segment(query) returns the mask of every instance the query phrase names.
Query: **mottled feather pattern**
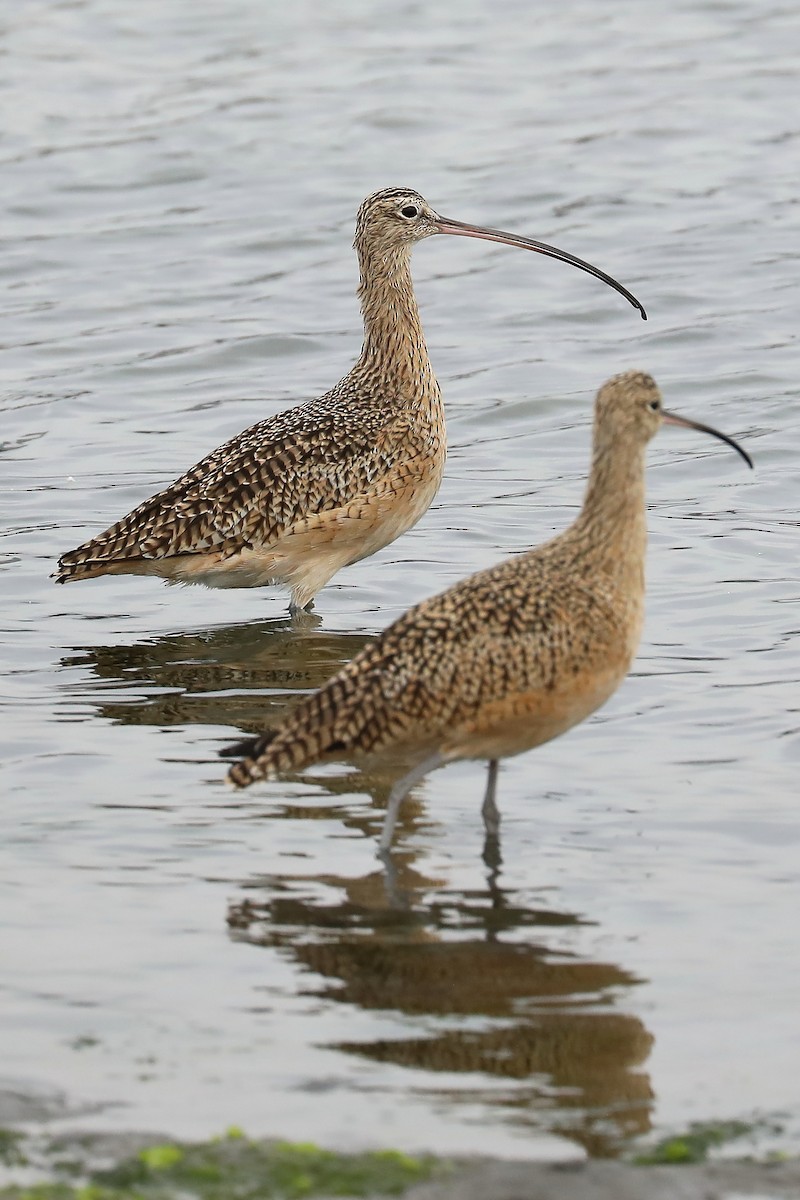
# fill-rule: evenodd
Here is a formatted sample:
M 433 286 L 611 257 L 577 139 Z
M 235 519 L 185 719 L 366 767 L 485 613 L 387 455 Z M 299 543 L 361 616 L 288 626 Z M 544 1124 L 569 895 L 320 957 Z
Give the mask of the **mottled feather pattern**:
M 642 608 L 637 597 L 625 597 L 615 576 L 585 572 L 581 545 L 562 535 L 543 546 L 481 572 L 409 610 L 317 692 L 301 701 L 279 730 L 246 748 L 247 759 L 231 769 L 231 780 L 241 786 L 261 777 L 273 778 L 286 771 L 299 769 L 325 755 L 374 754 L 390 746 L 438 744 L 449 730 L 475 717 L 487 701 L 497 702 L 535 691 L 546 693 L 560 681 L 591 670 L 616 655 L 623 674 L 635 649 Z
M 324 396 L 259 422 L 208 455 L 172 484 L 146 501 L 102 534 L 61 558 L 60 571 L 65 576 L 84 564 L 121 557 L 154 559 L 214 549 L 226 557 L 254 544 L 269 545 L 296 522 L 309 515 L 340 508 L 375 490 L 391 473 L 401 447 L 405 460 L 437 457 L 441 442 L 426 413 L 414 412 L 396 401 L 382 397 L 379 403 L 357 404 L 341 385 Z

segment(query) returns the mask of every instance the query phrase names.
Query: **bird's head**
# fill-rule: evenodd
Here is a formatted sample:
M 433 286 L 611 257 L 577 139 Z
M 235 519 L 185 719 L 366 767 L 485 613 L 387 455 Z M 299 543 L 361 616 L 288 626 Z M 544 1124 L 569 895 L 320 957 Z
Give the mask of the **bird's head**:
M 380 258 L 413 244 L 438 232 L 441 219 L 422 196 L 412 188 L 384 188 L 365 199 L 358 210 L 354 245 L 357 251 L 365 251 Z
M 525 249 L 569 264 L 596 277 L 621 294 L 646 318 L 644 307 L 631 293 L 613 278 L 591 264 L 544 242 L 495 229 L 466 223 L 439 215 L 418 192 L 409 188 L 386 188 L 368 197 L 358 211 L 354 244 L 362 266 L 362 275 L 373 276 L 393 260 L 406 258 L 413 244 L 435 234 L 442 234 L 479 239 Z
M 630 444 L 644 446 L 656 434 L 663 424 L 670 424 L 702 432 L 723 441 L 734 449 L 751 468 L 753 464 L 749 456 L 735 440 L 714 428 L 665 410 L 659 389 L 650 375 L 639 371 L 630 371 L 613 377 L 603 385 L 597 395 L 595 407 L 595 436 L 600 445 L 616 443 L 624 439 Z

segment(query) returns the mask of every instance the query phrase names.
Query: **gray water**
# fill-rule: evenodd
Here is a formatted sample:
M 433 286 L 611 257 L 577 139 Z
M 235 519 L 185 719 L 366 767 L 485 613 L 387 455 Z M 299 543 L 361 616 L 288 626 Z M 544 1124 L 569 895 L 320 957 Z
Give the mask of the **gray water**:
M 797 1150 L 800 1119 L 798 612 L 797 196 L 799 19 L 795 5 L 751 0 L 635 6 L 623 2 L 267 4 L 258 0 L 29 0 L 0 14 L 2 126 L 2 707 L 1 1085 L 77 1122 L 204 1136 L 228 1125 L 324 1143 L 563 1155 L 578 1143 L 601 1154 L 696 1120 L 765 1115 L 784 1124 L 776 1144 Z M 649 617 L 635 671 L 607 708 L 571 735 L 502 768 L 503 865 L 493 876 L 480 859 L 481 766 L 453 766 L 417 788 L 399 829 L 397 886 L 390 895 L 373 853 L 388 779 L 341 766 L 231 796 L 215 751 L 231 736 L 273 720 L 297 691 L 318 684 L 410 603 L 563 527 L 577 511 L 586 470 L 591 397 L 605 377 L 632 366 L 653 372 L 670 407 L 736 434 L 757 461 L 753 474 L 725 447 L 684 431 L 664 430 L 650 451 Z M 444 214 L 544 238 L 611 271 L 644 301 L 649 323 L 599 282 L 555 262 L 481 243 L 434 238 L 417 249 L 413 265 L 430 351 L 446 397 L 451 451 L 441 495 L 415 531 L 340 577 L 318 598 L 319 621 L 292 628 L 281 594 L 168 588 L 153 580 L 113 578 L 57 589 L 48 578 L 58 555 L 115 519 L 244 425 L 328 388 L 349 366 L 361 345 L 351 227 L 358 202 L 377 186 L 414 185 Z

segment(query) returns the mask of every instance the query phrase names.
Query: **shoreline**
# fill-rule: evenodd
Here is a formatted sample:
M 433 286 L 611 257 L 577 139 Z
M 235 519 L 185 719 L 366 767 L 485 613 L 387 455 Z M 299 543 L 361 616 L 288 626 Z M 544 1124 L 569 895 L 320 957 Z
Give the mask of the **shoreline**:
M 800 1158 L 765 1162 L 729 1159 L 679 1165 L 649 1165 L 598 1159 L 552 1163 L 502 1160 L 484 1156 L 467 1159 L 440 1159 L 434 1156 L 412 1156 L 396 1150 L 377 1150 L 362 1155 L 340 1154 L 306 1143 L 291 1143 L 248 1138 L 237 1128 L 207 1142 L 180 1142 L 158 1134 L 112 1134 L 78 1130 L 57 1134 L 5 1127 L 0 1130 L 0 1200 L 176 1200 L 213 1200 L 227 1196 L 314 1200 L 328 1200 L 332 1196 L 403 1196 L 407 1200 L 574 1200 L 734 1200 L 796 1200 L 800 1195 Z

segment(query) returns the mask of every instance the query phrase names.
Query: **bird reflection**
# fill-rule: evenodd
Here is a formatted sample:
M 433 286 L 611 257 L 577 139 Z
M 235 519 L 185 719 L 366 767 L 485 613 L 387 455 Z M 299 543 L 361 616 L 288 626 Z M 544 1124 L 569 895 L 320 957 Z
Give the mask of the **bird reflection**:
M 516 894 L 500 885 L 499 866 L 490 869 L 487 889 L 454 892 L 444 879 L 423 875 L 409 850 L 393 855 L 397 886 L 407 903 L 386 903 L 386 880 L 380 869 L 356 880 L 329 875 L 305 879 L 259 879 L 247 884 L 245 897 L 230 908 L 228 921 L 232 938 L 278 949 L 324 981 L 308 991 L 327 1001 L 405 1014 L 420 1027 L 407 1037 L 334 1043 L 331 1049 L 425 1074 L 417 1082 L 455 1105 L 466 1102 L 500 1106 L 513 1124 L 559 1133 L 583 1145 L 594 1156 L 615 1156 L 629 1139 L 649 1131 L 653 1096 L 648 1075 L 641 1068 L 654 1040 L 638 1018 L 619 1009 L 625 993 L 642 981 L 614 964 L 583 960 L 552 945 L 557 928 L 582 925 L 580 917 L 531 904 L 530 893 Z M 466 1087 L 436 1087 L 435 1076 L 469 1074 Z M 486 1088 L 474 1084 L 475 1075 L 486 1078 Z
M 577 915 L 555 911 L 528 892 L 515 892 L 502 885 L 500 842 L 489 837 L 484 847 L 487 884 L 473 891 L 454 891 L 448 878 L 425 873 L 414 839 L 402 839 L 392 852 L 389 871 L 379 864 L 364 877 L 261 878 L 250 880 L 228 918 L 231 937 L 278 949 L 315 977 L 313 987 L 324 1002 L 406 1014 L 409 1036 L 376 1040 L 354 1038 L 331 1047 L 345 1054 L 406 1068 L 450 1105 L 479 1102 L 504 1109 L 511 1123 L 561 1133 L 582 1144 L 593 1155 L 615 1155 L 628 1139 L 650 1129 L 652 1095 L 649 1078 L 642 1069 L 653 1040 L 641 1021 L 622 1007 L 639 980 L 615 964 L 583 960 L 561 948 L 570 928 L 583 923 Z M 64 668 L 79 668 L 85 678 L 70 673 L 70 693 L 90 702 L 101 717 L 122 723 L 152 725 L 230 725 L 253 733 L 278 720 L 299 691 L 317 687 L 362 648 L 369 635 L 323 631 L 317 619 L 309 615 L 141 640 L 135 644 L 79 647 L 61 661 Z M 341 817 L 345 825 L 374 837 L 381 823 L 380 811 L 362 803 L 364 791 L 383 804 L 400 764 L 389 761 L 313 777 L 313 788 L 323 796 L 342 796 Z M 270 793 L 271 820 L 331 818 L 331 807 L 280 797 L 277 787 Z M 409 833 L 426 820 L 423 802 L 413 795 L 403 809 L 402 823 Z M 461 1088 L 451 1083 L 460 1074 L 466 1080 Z
M 292 617 L 218 627 L 211 630 L 147 638 L 133 644 L 77 647 L 61 660 L 61 666 L 89 668 L 91 687 L 83 689 L 83 697 L 91 700 L 100 716 L 120 723 L 152 725 L 229 724 L 253 733 L 282 716 L 295 692 L 318 687 L 367 643 L 369 635 L 321 630 L 321 617 L 304 612 Z M 98 692 L 97 680 L 106 685 Z
M 76 647 L 61 659 L 61 668 L 78 670 L 85 678 L 70 673 L 64 684 L 72 701 L 89 702 L 98 716 L 119 724 L 157 726 L 231 726 L 245 733 L 256 733 L 279 722 L 304 691 L 318 688 L 367 644 L 372 634 L 323 630 L 320 616 L 302 612 L 293 616 L 141 639 L 135 643 Z M 343 799 L 339 814 L 345 826 L 374 839 L 380 828 L 388 795 L 396 778 L 408 768 L 400 753 L 334 774 L 313 776 L 313 788 L 323 796 Z M 269 805 L 277 819 L 330 819 L 331 805 L 315 806 L 312 796 L 298 803 L 284 798 L 279 787 L 269 794 Z M 401 826 L 412 832 L 425 820 L 422 799 L 411 797 L 404 807 Z M 378 807 L 365 808 L 361 799 L 366 791 Z M 361 798 L 353 806 L 354 793 Z

